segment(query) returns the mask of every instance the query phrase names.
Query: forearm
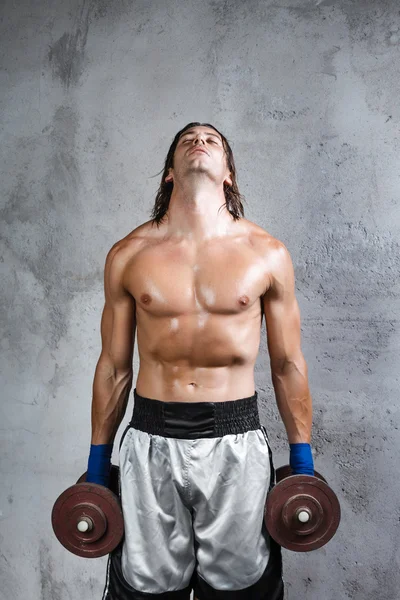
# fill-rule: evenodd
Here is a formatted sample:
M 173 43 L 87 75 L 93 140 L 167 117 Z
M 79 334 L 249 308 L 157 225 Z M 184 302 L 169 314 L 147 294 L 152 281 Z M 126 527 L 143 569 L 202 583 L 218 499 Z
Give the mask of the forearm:
M 116 433 L 125 413 L 129 395 L 132 385 L 133 374 L 132 370 L 126 371 L 118 371 L 110 360 L 101 356 L 96 368 L 93 386 L 92 413 L 92 444 L 108 444 L 113 443 Z
M 288 362 L 279 370 L 271 370 L 273 384 L 278 408 L 288 436 L 289 443 L 311 443 L 312 415 L 312 401 L 308 385 L 307 368 L 305 361 Z

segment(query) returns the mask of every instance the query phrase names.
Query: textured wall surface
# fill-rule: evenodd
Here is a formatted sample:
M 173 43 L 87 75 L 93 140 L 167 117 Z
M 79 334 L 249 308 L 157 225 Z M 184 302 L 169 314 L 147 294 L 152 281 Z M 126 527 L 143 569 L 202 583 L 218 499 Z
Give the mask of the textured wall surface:
M 312 554 L 283 553 L 287 600 L 394 600 L 400 598 L 398 431 L 399 421 L 400 197 L 400 7 L 397 0 L 167 0 L 163 2 L 116 0 L 3 1 L 1 5 L 0 142 L 1 252 L 1 373 L 0 600 L 100 600 L 104 583 L 106 560 L 86 561 L 64 551 L 51 532 L 50 515 L 54 499 L 85 470 L 89 445 L 91 388 L 100 349 L 100 319 L 103 302 L 103 271 L 106 254 L 112 245 L 149 217 L 166 153 L 175 133 L 189 121 L 209 121 L 222 130 L 232 143 L 247 217 L 287 244 L 293 260 L 302 319 L 302 349 L 307 362 L 314 407 L 313 444 L 316 464 L 340 497 L 343 521 L 333 541 Z M 287 441 L 274 401 L 264 329 L 256 371 L 262 419 L 269 432 L 277 465 L 288 462 Z M 135 349 L 135 378 L 139 368 Z

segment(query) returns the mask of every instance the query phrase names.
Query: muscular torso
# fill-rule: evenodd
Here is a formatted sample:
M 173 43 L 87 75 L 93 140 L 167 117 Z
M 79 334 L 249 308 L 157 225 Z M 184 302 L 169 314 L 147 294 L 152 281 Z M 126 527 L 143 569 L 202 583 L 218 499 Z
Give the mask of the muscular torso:
M 123 274 L 123 286 L 135 299 L 137 338 L 140 366 L 136 384 L 137 393 L 146 397 L 166 401 L 199 402 L 214 402 L 232 400 L 254 395 L 254 366 L 259 349 L 262 314 L 261 298 L 268 290 L 270 283 L 268 264 L 269 250 L 276 240 L 261 228 L 242 218 L 237 224 L 232 235 L 196 244 L 186 239 L 174 239 L 166 237 L 166 227 L 162 225 L 158 229 L 149 222 L 141 226 L 124 239 L 126 263 Z

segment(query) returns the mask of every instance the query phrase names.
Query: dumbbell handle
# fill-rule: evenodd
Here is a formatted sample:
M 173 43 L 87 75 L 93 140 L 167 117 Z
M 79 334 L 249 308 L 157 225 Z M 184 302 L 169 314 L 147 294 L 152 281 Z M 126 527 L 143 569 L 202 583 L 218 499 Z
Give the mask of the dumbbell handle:
M 304 508 L 301 508 L 297 513 L 297 519 L 302 523 L 306 523 L 310 520 L 311 516 L 311 515 L 310 511 Z
M 88 517 L 84 516 L 78 521 L 77 525 L 77 529 L 82 533 L 85 533 L 92 530 L 93 528 L 93 521 Z

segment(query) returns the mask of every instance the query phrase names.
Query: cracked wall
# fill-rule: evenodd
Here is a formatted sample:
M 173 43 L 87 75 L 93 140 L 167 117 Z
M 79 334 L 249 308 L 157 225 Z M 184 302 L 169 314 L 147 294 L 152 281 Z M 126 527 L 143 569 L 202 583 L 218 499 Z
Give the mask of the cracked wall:
M 302 349 L 307 362 L 314 407 L 313 446 L 316 466 L 336 491 L 342 504 L 342 523 L 335 538 L 321 550 L 305 555 L 283 551 L 287 599 L 328 600 L 398 600 L 400 488 L 397 481 L 399 333 L 399 235 L 400 9 L 396 0 L 296 0 L 229 2 L 218 0 L 156 3 L 100 0 L 21 2 L 4 1 L 0 9 L 2 50 L 0 73 L 1 155 L 1 356 L 2 388 L 0 429 L 2 485 L 0 491 L 0 600 L 72 600 L 85 594 L 87 600 L 101 598 L 107 560 L 85 561 L 65 552 L 51 532 L 50 515 L 55 498 L 85 470 L 89 445 L 91 385 L 100 349 L 100 318 L 103 305 L 103 271 L 106 254 L 113 244 L 150 216 L 166 152 L 176 132 L 187 122 L 213 122 L 232 142 L 246 216 L 285 243 L 293 259 L 302 323 Z M 268 430 L 277 466 L 288 461 L 286 434 L 274 401 L 264 327 L 255 374 L 262 420 Z M 135 350 L 134 367 L 136 377 L 139 361 Z

